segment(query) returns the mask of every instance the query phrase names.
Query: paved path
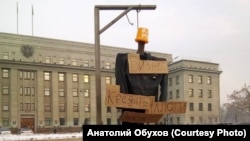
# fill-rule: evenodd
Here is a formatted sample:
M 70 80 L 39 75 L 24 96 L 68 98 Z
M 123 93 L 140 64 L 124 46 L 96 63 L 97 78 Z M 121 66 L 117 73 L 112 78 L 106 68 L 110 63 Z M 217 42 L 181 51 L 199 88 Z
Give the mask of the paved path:
M 40 134 L 24 135 L 15 134 L 5 135 L 0 135 L 0 141 L 82 141 L 82 133 L 65 133 L 63 134 Z
M 36 141 L 84 141 L 81 139 L 52 139 L 50 140 L 33 140 Z M 24 141 L 32 141 L 30 140 L 21 140 Z

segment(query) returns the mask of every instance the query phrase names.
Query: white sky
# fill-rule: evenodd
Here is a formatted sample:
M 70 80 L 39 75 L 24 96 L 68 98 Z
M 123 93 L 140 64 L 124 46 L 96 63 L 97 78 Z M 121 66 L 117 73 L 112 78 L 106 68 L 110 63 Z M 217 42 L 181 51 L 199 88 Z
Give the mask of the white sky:
M 250 52 L 250 0 L 118 0 L 25 0 L 0 0 L 0 32 L 12 33 L 17 34 L 17 22 L 18 24 L 18 33 L 25 35 L 32 35 L 32 4 L 34 9 L 33 22 L 33 35 L 36 36 L 57 39 L 90 43 L 94 43 L 94 5 L 156 5 L 156 10 L 141 10 L 139 13 L 139 23 L 137 23 L 137 13 L 134 9 L 128 13 L 129 20 L 134 24 L 130 25 L 125 15 L 116 23 L 101 34 L 101 44 L 104 45 L 116 46 L 124 48 L 137 49 L 137 45 L 134 40 L 137 30 L 137 24 L 141 27 L 145 27 L 149 29 L 149 42 L 146 46 L 146 51 L 169 53 L 176 57 L 197 60 L 209 61 L 220 64 L 220 69 L 223 71 L 220 77 L 221 79 L 221 104 L 227 101 L 227 95 L 232 93 L 235 90 L 241 89 L 245 84 L 249 85 L 250 64 L 248 60 Z M 102 10 L 100 13 L 100 23 L 101 29 L 124 11 L 122 10 Z M 17 20 L 17 1 L 18 1 L 18 23 Z

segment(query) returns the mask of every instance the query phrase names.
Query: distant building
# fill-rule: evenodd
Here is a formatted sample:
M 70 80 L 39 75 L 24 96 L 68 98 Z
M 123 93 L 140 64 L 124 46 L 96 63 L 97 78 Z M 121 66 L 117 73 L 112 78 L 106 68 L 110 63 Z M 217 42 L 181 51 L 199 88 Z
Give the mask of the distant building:
M 186 113 L 182 115 L 181 114 L 175 115 L 169 115 L 167 118 L 166 116 L 168 124 L 216 124 L 220 123 L 220 75 L 222 71 L 219 68 L 219 64 L 207 62 L 183 59 L 169 64 L 169 73 L 168 96 L 168 101 L 187 101 L 187 106 Z
M 96 124 L 96 108 L 95 75 L 95 49 L 94 44 L 83 43 L 29 36 L 4 33 L 0 33 L 0 68 L 1 72 L 0 83 L 0 126 L 5 127 L 17 128 L 25 126 L 31 127 L 36 132 L 53 132 L 54 127 L 58 128 L 57 132 L 64 131 L 80 131 L 82 124 Z M 170 63 L 169 68 L 169 89 L 168 96 L 169 100 L 187 100 L 187 113 L 182 115 L 170 115 L 162 119 L 161 123 L 168 124 L 185 124 L 214 123 L 219 122 L 220 113 L 219 74 L 222 72 L 218 70 L 218 64 L 213 63 L 188 60 L 182 60 Z M 108 46 L 101 46 L 101 82 L 102 120 L 103 124 L 120 124 L 119 116 L 122 113 L 114 107 L 108 107 L 104 104 L 105 92 L 105 84 L 115 84 L 115 59 L 117 53 L 126 52 L 135 52 L 135 50 Z M 173 59 L 171 54 L 152 52 L 152 55 L 165 58 L 170 62 Z

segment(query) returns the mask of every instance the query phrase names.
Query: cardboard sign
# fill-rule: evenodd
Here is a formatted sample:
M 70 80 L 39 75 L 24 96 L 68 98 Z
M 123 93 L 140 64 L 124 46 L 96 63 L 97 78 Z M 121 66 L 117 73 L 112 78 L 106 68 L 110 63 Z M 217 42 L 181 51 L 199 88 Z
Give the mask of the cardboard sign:
M 121 118 L 120 118 L 122 122 L 140 123 L 155 123 L 159 122 L 163 115 L 159 114 L 150 114 L 135 112 L 125 111 L 121 116 Z
M 144 74 L 153 73 L 157 74 L 164 73 L 162 74 L 168 73 L 168 68 L 167 61 L 161 61 L 145 60 L 141 60 L 140 61 L 139 54 L 135 54 L 129 53 L 131 54 L 128 54 L 129 73 L 133 74 L 134 73 L 139 74 L 137 73 Z
M 176 101 L 172 102 L 153 102 L 149 110 L 148 108 L 146 111 L 147 114 L 181 114 L 186 112 L 186 102 L 181 102 L 183 101 L 177 102 L 179 101 Z
M 108 106 L 112 106 L 125 108 L 138 109 L 149 109 L 152 104 L 152 103 L 155 99 L 155 97 L 153 96 L 147 96 L 131 94 L 126 94 L 120 93 L 120 86 L 118 85 L 107 85 L 106 87 L 106 91 L 105 104 Z

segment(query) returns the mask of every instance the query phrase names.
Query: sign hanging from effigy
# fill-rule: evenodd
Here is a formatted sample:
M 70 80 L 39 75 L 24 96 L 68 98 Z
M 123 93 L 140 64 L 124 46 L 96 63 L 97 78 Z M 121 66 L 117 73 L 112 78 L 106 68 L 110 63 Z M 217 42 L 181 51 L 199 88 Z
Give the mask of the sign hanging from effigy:
M 140 109 L 149 109 L 152 103 L 155 99 L 155 97 L 153 96 L 147 96 L 131 94 L 126 94 L 120 93 L 120 86 L 118 85 L 114 85 L 108 84 L 106 87 L 106 92 L 105 103 L 107 106 L 111 106 L 123 108 Z
M 128 55 L 129 73 L 134 74 L 134 73 L 145 74 L 164 74 L 168 73 L 168 68 L 167 61 L 163 61 L 157 60 L 158 61 L 152 60 L 140 60 L 139 54 L 129 53 Z
M 182 114 L 186 112 L 186 102 L 182 101 L 170 101 L 168 102 L 153 102 L 150 107 L 150 108 L 146 110 L 146 113 L 149 114 Z
M 120 118 L 122 122 L 140 123 L 155 123 L 160 122 L 158 121 L 162 118 L 163 114 L 150 114 L 135 112 L 129 111 L 125 111 L 121 116 L 121 118 Z

